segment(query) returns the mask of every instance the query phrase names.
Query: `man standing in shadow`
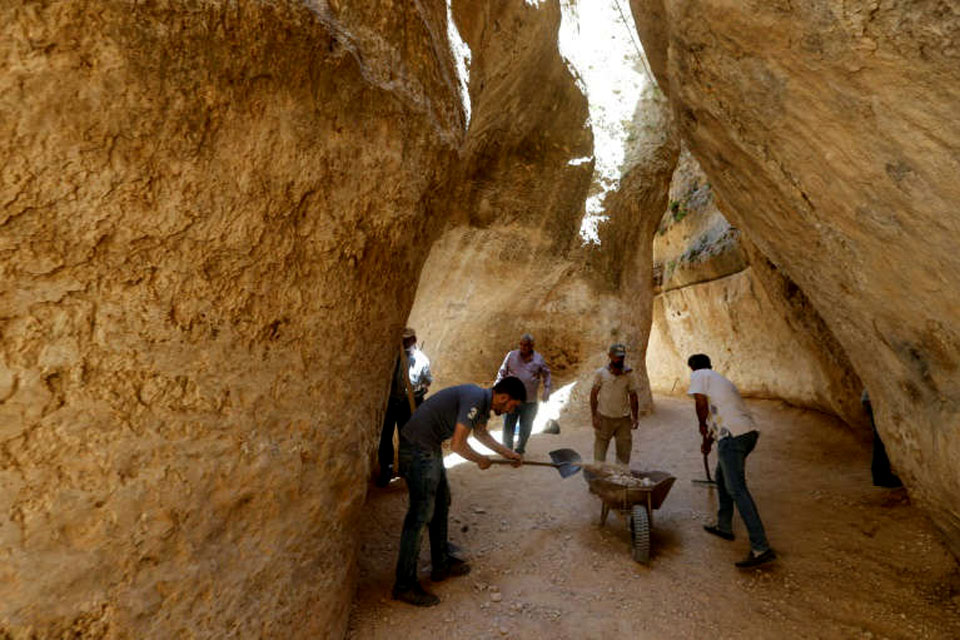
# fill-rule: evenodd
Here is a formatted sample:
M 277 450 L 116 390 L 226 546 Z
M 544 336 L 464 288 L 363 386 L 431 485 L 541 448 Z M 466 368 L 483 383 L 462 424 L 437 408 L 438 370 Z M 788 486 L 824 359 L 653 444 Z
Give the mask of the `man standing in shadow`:
M 407 327 L 403 332 L 401 349 L 395 364 L 390 393 L 384 418 L 378 450 L 379 472 L 376 481 L 377 487 L 385 487 L 396 473 L 393 467 L 394 457 L 394 446 L 393 441 L 395 429 L 403 427 L 410 418 L 414 410 L 421 405 L 433 379 L 430 369 L 430 362 L 426 355 L 416 347 L 417 337 L 413 328 Z
M 876 427 L 872 405 L 868 392 L 864 389 L 861 396 L 861 403 L 868 416 L 873 431 L 873 446 L 871 466 L 872 477 L 874 486 L 889 488 L 898 488 L 903 486 L 901 480 L 891 469 L 891 464 L 882 441 Z

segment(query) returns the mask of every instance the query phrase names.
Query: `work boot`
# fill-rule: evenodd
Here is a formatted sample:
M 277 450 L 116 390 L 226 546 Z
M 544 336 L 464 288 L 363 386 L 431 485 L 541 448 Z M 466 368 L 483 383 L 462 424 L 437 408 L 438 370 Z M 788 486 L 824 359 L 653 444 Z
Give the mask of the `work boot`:
M 457 558 L 449 557 L 445 567 L 431 570 L 430 578 L 432 582 L 441 582 L 450 577 L 458 577 L 466 575 L 470 573 L 471 569 L 470 565 L 466 562 Z
M 395 587 L 392 596 L 394 600 L 397 600 L 421 607 L 429 607 L 437 604 L 441 601 L 437 596 L 426 591 L 418 582 L 409 588 L 400 590 Z
M 752 551 L 746 559 L 735 563 L 735 566 L 739 568 L 751 568 L 766 564 L 776 559 L 776 553 L 770 548 L 758 554 Z

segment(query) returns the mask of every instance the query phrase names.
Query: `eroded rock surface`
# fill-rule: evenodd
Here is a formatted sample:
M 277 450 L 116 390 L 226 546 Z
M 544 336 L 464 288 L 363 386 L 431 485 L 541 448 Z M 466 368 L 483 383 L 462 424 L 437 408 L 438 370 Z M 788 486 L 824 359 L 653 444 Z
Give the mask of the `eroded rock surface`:
M 653 308 L 653 323 L 646 361 L 652 389 L 667 393 L 685 393 L 690 373 L 685 361 L 692 353 L 709 353 L 716 369 L 734 380 L 743 395 L 780 399 L 836 415 L 865 435 L 870 431 L 860 401 L 862 385 L 843 350 L 800 289 L 771 263 L 718 210 L 710 183 L 690 154 L 684 151 L 670 187 L 670 203 L 654 240 L 654 267 L 658 286 Z
M 606 196 L 604 207 L 611 220 L 601 227 L 601 247 L 583 245 L 578 233 L 591 180 L 592 165 L 569 162 L 591 154 L 591 133 L 585 126 L 588 105 L 555 47 L 560 8 L 548 3 L 536 9 L 517 3 L 495 3 L 471 16 L 464 12 L 464 34 L 474 53 L 470 84 L 474 111 L 466 142 L 456 207 L 464 212 L 435 244 L 424 267 L 410 321 L 425 342 L 440 385 L 468 382 L 491 384 L 505 353 L 515 347 L 522 332 L 533 333 L 559 384 L 589 375 L 606 361 L 606 348 L 616 340 L 628 344 L 630 361 L 644 382 L 643 409 L 652 407 L 642 358 L 649 330 L 651 290 L 650 246 L 679 149 L 665 100 L 653 90 L 637 106 L 637 136 L 627 158 L 619 190 Z
M 578 281 L 577 264 L 567 258 L 577 251 L 579 222 L 592 171 L 591 164 L 569 165 L 571 158 L 591 155 L 592 137 L 586 125 L 587 103 L 556 49 L 556 35 L 560 19 L 559 6 L 532 7 L 515 1 L 461 6 L 457 17 L 474 57 L 471 64 L 471 97 L 473 113 L 461 164 L 455 169 L 458 193 L 453 201 L 455 220 L 431 249 L 421 277 L 410 320 L 433 360 L 438 384 L 491 383 L 503 356 L 525 330 L 536 334 L 539 346 L 563 378 L 565 368 L 571 371 L 586 357 L 575 329 L 551 318 L 576 316 L 582 309 L 584 283 Z M 603 302 L 592 301 L 598 314 Z
M 955 3 L 939 0 L 915 2 L 722 2 L 715 0 L 631 0 L 640 34 L 664 89 L 670 95 L 683 139 L 708 175 L 725 212 L 805 294 L 841 344 L 873 397 L 880 431 L 913 496 L 929 508 L 956 553 L 960 553 L 960 400 L 960 294 L 960 255 L 957 251 L 960 149 L 960 12 Z M 648 24 L 653 16 L 664 16 L 664 24 Z
M 343 628 L 353 585 L 353 532 L 392 358 L 391 349 L 412 303 L 415 282 L 427 246 L 445 218 L 445 176 L 463 136 L 464 119 L 446 35 L 446 5 L 438 0 L 359 10 L 336 3 L 6 2 L 0 10 L 0 138 L 5 149 L 0 181 L 0 637 L 336 637 Z

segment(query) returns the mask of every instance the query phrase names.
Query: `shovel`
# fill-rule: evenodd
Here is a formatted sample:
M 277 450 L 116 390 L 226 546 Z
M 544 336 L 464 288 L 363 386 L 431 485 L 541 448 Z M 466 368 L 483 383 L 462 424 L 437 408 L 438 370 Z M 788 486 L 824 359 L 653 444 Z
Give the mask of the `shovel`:
M 709 469 L 708 454 L 703 454 L 703 459 L 706 476 L 706 480 L 700 479 L 693 479 L 692 481 L 694 484 L 710 486 L 716 486 L 716 482 L 711 477 Z
M 581 467 L 578 463 L 581 461 L 581 457 L 575 450 L 569 449 L 558 449 L 550 452 L 549 453 L 552 462 L 540 461 L 532 461 L 524 460 L 523 466 L 531 465 L 536 466 L 548 466 L 556 468 L 560 474 L 562 478 L 567 478 L 581 471 Z M 495 464 L 513 464 L 512 460 L 500 458 L 494 458 L 490 461 Z

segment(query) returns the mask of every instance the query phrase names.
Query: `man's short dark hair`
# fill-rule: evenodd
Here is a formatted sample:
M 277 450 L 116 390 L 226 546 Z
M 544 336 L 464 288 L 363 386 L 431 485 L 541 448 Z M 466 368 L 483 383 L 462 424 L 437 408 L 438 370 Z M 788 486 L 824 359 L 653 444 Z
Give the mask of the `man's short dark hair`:
M 690 368 L 694 371 L 702 369 L 712 369 L 710 358 L 704 354 L 694 354 L 689 357 L 687 363 Z
M 527 398 L 526 389 L 522 381 L 518 377 L 509 376 L 502 379 L 493 386 L 494 393 L 507 393 L 512 399 L 526 402 Z

